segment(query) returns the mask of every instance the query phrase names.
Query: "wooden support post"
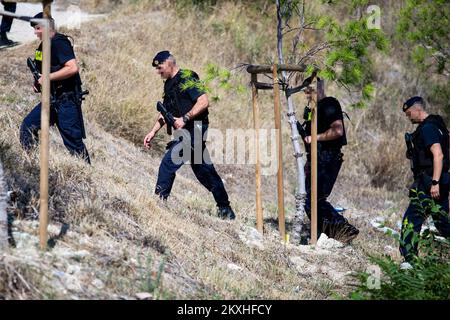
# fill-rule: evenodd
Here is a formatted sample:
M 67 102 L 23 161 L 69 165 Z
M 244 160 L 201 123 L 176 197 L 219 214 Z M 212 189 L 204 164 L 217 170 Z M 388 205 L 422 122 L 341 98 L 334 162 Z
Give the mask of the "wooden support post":
M 40 143 L 40 206 L 39 221 L 40 247 L 43 251 L 47 248 L 48 232 L 48 196 L 49 156 L 49 134 L 50 112 L 50 76 L 51 54 L 50 23 L 47 19 L 43 30 L 42 47 L 43 52 L 42 71 L 42 87 L 41 120 Z M 48 1 L 43 3 L 44 18 L 48 18 L 50 11 L 50 2 Z
M 273 79 L 274 101 L 274 114 L 276 134 L 276 140 L 278 157 L 277 159 L 278 163 L 277 178 L 277 185 L 278 207 L 278 216 L 279 230 L 282 240 L 286 242 L 285 223 L 284 199 L 283 176 L 283 168 L 282 145 L 281 123 L 280 102 L 280 95 L 278 79 L 278 72 L 276 63 L 273 67 Z
M 44 18 L 50 18 L 52 17 L 51 12 L 51 6 L 52 0 L 44 0 L 42 1 L 43 9 L 43 14 Z
M 317 82 L 315 79 L 312 84 L 313 88 L 312 92 L 311 111 L 312 116 L 311 119 L 311 244 L 316 244 L 318 236 L 317 231 L 317 184 L 318 172 L 317 143 Z
M 251 77 L 252 87 L 252 99 L 253 107 L 254 129 L 255 133 L 256 155 L 256 222 L 257 230 L 261 233 L 263 233 L 263 214 L 261 192 L 261 173 L 260 156 L 259 133 L 260 121 L 259 108 L 257 100 L 258 96 L 258 90 L 255 85 L 257 81 L 257 75 L 253 73 Z
M 272 66 L 270 65 L 249 65 L 247 68 L 247 72 L 253 74 L 260 74 L 265 73 L 270 74 L 272 71 Z M 282 64 L 277 66 L 277 68 L 279 72 L 284 71 L 291 71 L 302 72 L 306 71 L 306 66 L 304 65 L 290 65 Z

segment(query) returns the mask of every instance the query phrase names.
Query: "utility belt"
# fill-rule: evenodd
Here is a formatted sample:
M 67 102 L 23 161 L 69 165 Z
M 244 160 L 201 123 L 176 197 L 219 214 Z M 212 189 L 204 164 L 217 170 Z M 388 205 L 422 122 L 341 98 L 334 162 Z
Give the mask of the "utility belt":
M 319 144 L 318 143 L 318 148 L 317 153 L 318 161 L 325 161 L 333 159 L 339 161 L 343 161 L 343 156 L 345 155 L 341 152 L 341 148 L 321 148 Z M 307 153 L 307 160 L 311 162 L 311 153 Z
M 72 101 L 78 105 L 81 105 L 81 103 L 84 99 L 84 95 L 90 94 L 88 90 L 84 91 L 76 90 L 72 90 L 74 91 L 66 91 L 53 93 L 52 96 L 52 102 Z
M 422 191 L 426 193 L 430 191 L 432 184 L 432 167 L 431 169 L 431 173 L 429 168 L 420 171 L 414 174 L 414 180 L 413 184 L 410 189 L 417 189 L 418 191 Z M 443 172 L 439 180 L 440 182 L 439 184 L 448 188 L 450 185 L 450 173 L 448 172 Z
M 422 167 L 420 168 L 415 168 L 413 171 L 414 178 L 415 182 L 417 180 L 423 179 L 424 176 L 432 176 L 433 174 L 433 167 Z
M 57 93 L 56 98 L 58 101 L 71 100 L 75 100 L 77 99 L 77 95 L 75 91 L 72 91 L 68 92 L 63 92 L 58 95 Z
M 67 91 L 65 92 L 53 92 L 51 95 L 51 104 L 60 103 L 66 101 L 71 101 L 75 103 L 78 103 L 77 95 L 75 91 Z
M 58 103 L 62 103 L 68 101 L 70 101 L 74 103 L 76 107 L 81 127 L 82 135 L 83 139 L 85 139 L 86 135 L 81 107 L 82 100 L 84 100 L 83 96 L 89 94 L 89 91 L 73 90 L 75 91 L 68 91 L 56 93 L 52 95 L 51 102 L 52 106 L 55 108 L 56 112 L 59 112 L 58 109 L 59 108 Z

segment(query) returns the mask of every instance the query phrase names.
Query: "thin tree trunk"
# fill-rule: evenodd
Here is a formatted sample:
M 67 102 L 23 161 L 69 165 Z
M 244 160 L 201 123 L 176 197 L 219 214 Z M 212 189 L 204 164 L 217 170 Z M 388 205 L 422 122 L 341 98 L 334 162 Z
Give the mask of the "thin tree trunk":
M 296 206 L 296 210 L 292 225 L 293 225 L 292 233 L 293 239 L 297 244 L 301 239 L 305 217 L 305 211 L 304 207 L 306 196 L 305 180 L 304 163 L 302 155 L 300 143 L 299 144 L 300 136 L 297 129 L 297 120 L 295 116 L 295 109 L 292 97 L 286 94 L 288 109 L 288 120 L 291 130 L 291 138 L 294 150 L 294 155 L 297 167 L 297 186 L 295 196 Z M 280 4 L 280 0 L 276 0 L 277 12 L 277 48 L 279 64 L 284 64 L 283 51 L 282 19 Z M 288 75 L 286 71 L 282 71 L 281 75 L 283 83 L 287 83 L 288 79 Z
M 0 165 L 0 250 L 1 250 L 5 249 L 8 245 L 8 234 L 7 230 L 8 230 L 7 226 L 8 226 L 6 206 L 7 193 L 3 177 L 3 170 L 1 162 Z

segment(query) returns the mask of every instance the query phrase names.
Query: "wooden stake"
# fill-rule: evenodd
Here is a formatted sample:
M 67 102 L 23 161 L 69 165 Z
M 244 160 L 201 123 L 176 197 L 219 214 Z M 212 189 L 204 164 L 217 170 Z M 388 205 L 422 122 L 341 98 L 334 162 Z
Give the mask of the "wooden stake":
M 44 0 L 42 1 L 43 7 L 43 14 L 44 18 L 51 18 L 51 6 L 52 0 Z
M 50 111 L 50 78 L 51 52 L 50 25 L 48 20 L 47 20 L 43 29 L 42 48 L 43 52 L 42 71 L 42 91 L 41 114 L 40 148 L 40 206 L 39 221 L 40 247 L 43 251 L 47 248 L 48 230 L 48 187 L 49 165 L 49 133 Z M 44 18 L 49 17 L 50 3 L 48 2 L 43 3 L 44 9 Z
M 255 132 L 256 154 L 256 220 L 257 230 L 261 233 L 263 233 L 263 214 L 261 192 L 261 173 L 260 156 L 259 133 L 260 122 L 259 107 L 257 102 L 258 92 L 257 88 L 254 86 L 257 81 L 257 75 L 253 73 L 251 77 L 252 85 L 252 94 L 253 110 L 254 128 Z
M 315 80 L 312 85 L 313 85 L 311 107 L 312 118 L 311 119 L 311 179 L 311 244 L 316 244 L 318 235 L 317 234 L 317 174 L 318 163 L 317 154 L 317 81 Z
M 284 198 L 283 177 L 283 168 L 282 145 L 281 123 L 280 104 L 280 95 L 278 79 L 278 73 L 277 66 L 276 63 L 273 67 L 273 73 L 274 107 L 274 112 L 276 135 L 276 140 L 278 156 L 277 184 L 278 206 L 278 214 L 279 230 L 282 240 L 286 242 L 285 223 Z
M 247 72 L 252 74 L 271 73 L 272 71 L 272 66 L 270 65 L 250 65 L 246 68 Z M 288 65 L 282 64 L 277 67 L 278 71 L 289 71 L 302 72 L 306 71 L 306 65 L 302 64 L 303 65 Z

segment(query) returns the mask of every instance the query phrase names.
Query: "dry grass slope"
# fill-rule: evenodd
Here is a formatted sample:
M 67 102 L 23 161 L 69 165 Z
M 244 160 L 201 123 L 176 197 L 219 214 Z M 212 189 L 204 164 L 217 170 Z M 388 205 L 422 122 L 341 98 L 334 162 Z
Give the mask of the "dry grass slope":
M 167 48 L 173 51 L 182 67 L 194 69 L 202 75 L 201 67 L 212 60 L 222 67 L 231 67 L 240 62 L 258 62 L 274 51 L 272 36 L 258 37 L 259 31 L 274 27 L 247 15 L 243 4 L 225 4 L 205 18 L 197 13 L 186 12 L 182 18 L 171 11 L 162 11 L 163 2 L 139 2 L 115 10 L 103 21 L 86 24 L 81 30 L 71 33 L 75 39 L 75 48 L 83 70 L 82 76 L 91 93 L 84 106 L 88 136 L 86 142 L 93 159 L 91 168 L 67 154 L 56 130 L 51 130 L 50 197 L 51 230 L 55 235 L 61 222 L 71 223 L 71 231 L 48 253 L 37 251 L 37 228 L 32 221 L 38 211 L 38 150 L 26 155 L 19 146 L 18 131 L 21 120 L 37 100 L 29 88 L 30 78 L 23 61 L 33 50 L 33 44 L 2 53 L 0 64 L 0 95 L 1 115 L 0 150 L 9 188 L 15 192 L 16 198 L 10 204 L 10 212 L 16 219 L 14 225 L 17 247 L 2 252 L 0 263 L 0 298 L 134 298 L 137 292 L 148 291 L 156 298 L 289 299 L 313 299 L 332 298 L 334 292 L 344 294 L 350 290 L 348 272 L 366 269 L 368 254 L 387 253 L 398 259 L 398 253 L 392 240 L 372 229 L 370 219 L 382 215 L 392 227 L 400 219 L 405 203 L 402 187 L 407 181 L 407 162 L 403 160 L 402 135 L 408 126 L 394 106 L 414 88 L 397 85 L 400 80 L 408 80 L 395 60 L 389 61 L 394 68 L 389 72 L 379 69 L 377 98 L 368 110 L 348 110 L 353 122 L 347 126 L 350 144 L 346 149 L 346 161 L 332 197 L 333 202 L 352 209 L 347 211 L 350 218 L 361 230 L 361 235 L 350 248 L 329 249 L 287 245 L 280 242 L 275 225 L 267 223 L 263 240 L 255 232 L 255 211 L 252 166 L 222 165 L 217 168 L 224 179 L 238 217 L 236 221 L 228 222 L 217 219 L 213 199 L 194 179 L 188 168 L 183 168 L 178 175 L 170 201 L 166 206 L 152 195 L 165 136 L 161 133 L 157 149 L 145 153 L 139 145 L 155 119 L 154 103 L 161 98 L 162 84 L 149 65 L 154 53 Z M 211 128 L 248 128 L 252 126 L 250 96 L 222 91 L 222 100 L 212 105 Z M 283 134 L 285 138 L 287 220 L 292 212 L 293 172 L 287 129 Z M 268 219 L 276 217 L 275 176 L 264 179 L 265 213 Z M 273 114 L 270 94 L 260 94 L 264 128 L 271 128 Z M 348 97 L 336 87 L 328 91 L 348 106 Z M 244 84 L 248 81 L 247 75 L 238 73 L 234 76 Z M 385 188 L 384 177 L 391 177 L 389 190 Z M 159 268 L 163 268 L 161 281 L 157 281 Z M 379 64 L 386 63 L 386 57 L 380 57 Z M 301 97 L 296 104 L 302 107 Z

